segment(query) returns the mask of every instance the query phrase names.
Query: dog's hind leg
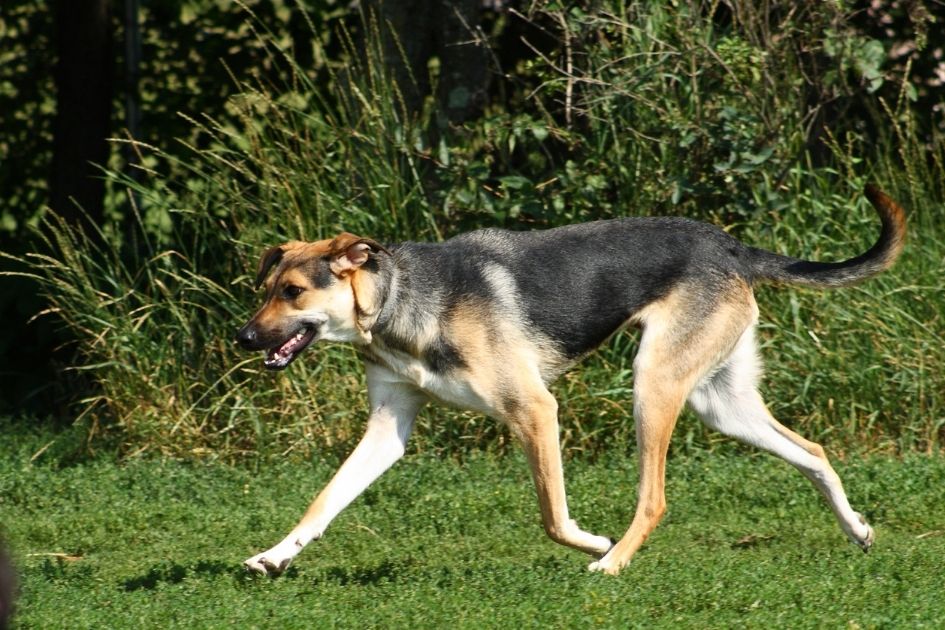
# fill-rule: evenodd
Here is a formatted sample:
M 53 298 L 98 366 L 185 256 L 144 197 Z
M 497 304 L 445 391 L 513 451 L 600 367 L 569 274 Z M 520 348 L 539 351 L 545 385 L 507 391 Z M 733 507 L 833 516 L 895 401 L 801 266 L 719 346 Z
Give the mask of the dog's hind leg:
M 262 574 L 277 575 L 283 571 L 297 554 L 311 541 L 320 538 L 332 520 L 377 478 L 402 456 L 416 415 L 427 398 L 411 387 L 400 382 L 385 368 L 367 363 L 368 393 L 372 410 L 362 439 L 331 480 L 311 504 L 298 524 L 278 545 L 243 562 L 248 570 Z
M 638 352 L 634 360 L 634 413 L 640 472 L 637 507 L 630 527 L 618 543 L 598 561 L 589 566 L 590 570 L 616 574 L 625 566 L 658 524 L 666 510 L 665 487 L 665 464 L 671 436 L 678 416 L 692 388 L 725 356 L 730 353 L 740 335 L 756 316 L 755 306 L 749 286 L 737 279 L 715 285 L 709 292 L 700 284 L 681 285 L 672 293 L 647 307 L 640 315 L 643 331 Z
M 610 548 L 613 542 L 608 538 L 592 534 L 583 530 L 569 517 L 559 439 L 559 427 L 557 417 L 557 404 L 553 396 L 540 383 L 540 379 L 535 376 L 536 385 L 526 394 L 520 395 L 503 418 L 522 444 L 532 472 L 545 531 L 557 543 L 574 548 L 595 556 L 600 556 Z
M 684 403 L 688 390 L 685 385 L 675 381 L 670 375 L 651 366 L 648 370 L 638 371 L 634 384 L 634 410 L 640 471 L 637 508 L 629 529 L 611 550 L 599 560 L 590 564 L 589 569 L 616 575 L 627 563 L 658 524 L 666 510 L 665 489 L 665 463 L 671 435 L 678 415 Z M 634 369 L 640 369 L 639 354 Z
M 874 533 L 863 517 L 851 508 L 839 477 L 829 463 L 822 447 L 801 437 L 775 420 L 770 413 L 757 390 L 756 385 L 760 369 L 755 344 L 753 328 L 749 328 L 742 336 L 731 355 L 723 362 L 719 369 L 699 383 L 689 398 L 690 404 L 707 426 L 776 455 L 794 466 L 810 480 L 825 498 L 846 535 L 865 551 L 873 544 Z

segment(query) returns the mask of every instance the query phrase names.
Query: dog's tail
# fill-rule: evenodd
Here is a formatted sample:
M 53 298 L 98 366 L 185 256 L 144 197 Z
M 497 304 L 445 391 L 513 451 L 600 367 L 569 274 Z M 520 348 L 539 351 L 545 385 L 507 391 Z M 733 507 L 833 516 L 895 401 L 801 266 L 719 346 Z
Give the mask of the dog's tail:
M 892 266 L 898 257 L 905 243 L 906 235 L 905 213 L 899 205 L 875 186 L 867 185 L 863 191 L 880 216 L 882 224 L 881 236 L 868 251 L 861 255 L 842 262 L 830 263 L 801 260 L 755 248 L 750 248 L 750 267 L 755 281 L 768 281 L 822 288 L 828 288 L 848 286 L 876 275 Z

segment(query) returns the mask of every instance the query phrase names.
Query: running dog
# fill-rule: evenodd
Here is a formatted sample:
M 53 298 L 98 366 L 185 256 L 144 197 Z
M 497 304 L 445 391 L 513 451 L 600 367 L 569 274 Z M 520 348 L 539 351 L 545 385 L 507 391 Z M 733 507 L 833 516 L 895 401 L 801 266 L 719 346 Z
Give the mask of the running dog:
M 754 331 L 759 313 L 751 287 L 765 281 L 819 288 L 845 287 L 889 269 L 902 250 L 906 233 L 904 211 L 880 190 L 868 185 L 865 194 L 880 216 L 882 228 L 878 241 L 864 254 L 838 264 L 800 260 L 744 245 L 717 227 L 684 218 L 622 218 L 531 232 L 482 229 L 437 244 L 408 242 L 388 246 L 347 232 L 320 242 L 291 242 L 266 250 L 258 264 L 256 288 L 266 284 L 265 303 L 235 336 L 244 349 L 263 351 L 265 368 L 283 370 L 314 340 L 354 343 L 364 360 L 370 409 L 365 435 L 293 530 L 279 544 L 245 561 L 246 568 L 264 574 L 279 575 L 308 543 L 321 537 L 334 518 L 403 454 L 418 410 L 430 399 L 482 413 L 504 422 L 523 446 L 534 479 L 544 530 L 554 541 L 594 556 L 589 570 L 617 574 L 655 528 L 665 511 L 664 474 L 668 445 L 678 415 L 686 401 L 708 427 L 774 454 L 798 468 L 823 494 L 845 534 L 865 551 L 874 543 L 874 532 L 863 517 L 851 508 L 839 478 L 819 445 L 806 440 L 773 419 L 757 389 L 761 368 Z M 547 385 L 616 332 L 630 324 L 643 329 L 634 365 L 634 413 L 640 472 L 637 509 L 628 530 L 618 542 L 584 530 L 569 516 L 562 469 L 556 401 Z

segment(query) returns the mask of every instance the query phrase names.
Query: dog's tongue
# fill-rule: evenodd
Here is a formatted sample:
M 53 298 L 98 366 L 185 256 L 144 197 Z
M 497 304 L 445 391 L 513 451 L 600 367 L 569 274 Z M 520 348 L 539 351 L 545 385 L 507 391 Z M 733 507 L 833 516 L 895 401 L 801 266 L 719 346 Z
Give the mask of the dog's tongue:
M 309 329 L 303 329 L 279 347 L 269 350 L 264 361 L 266 367 L 272 369 L 280 369 L 285 367 L 291 361 L 300 345 L 304 346 L 303 341 L 309 332 Z
M 281 349 L 269 350 L 265 359 L 264 358 L 264 363 L 267 368 L 274 369 L 280 369 L 287 366 L 292 357 L 292 354 L 284 354 Z

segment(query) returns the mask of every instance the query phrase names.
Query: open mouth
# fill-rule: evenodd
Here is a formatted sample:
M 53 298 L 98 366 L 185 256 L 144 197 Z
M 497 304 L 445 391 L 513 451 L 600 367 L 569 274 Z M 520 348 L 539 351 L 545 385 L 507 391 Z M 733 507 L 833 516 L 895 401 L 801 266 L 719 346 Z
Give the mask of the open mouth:
M 316 327 L 305 325 L 291 337 L 280 345 L 267 351 L 264 361 L 264 365 L 267 369 L 274 370 L 281 370 L 285 368 L 314 340 L 316 333 Z

